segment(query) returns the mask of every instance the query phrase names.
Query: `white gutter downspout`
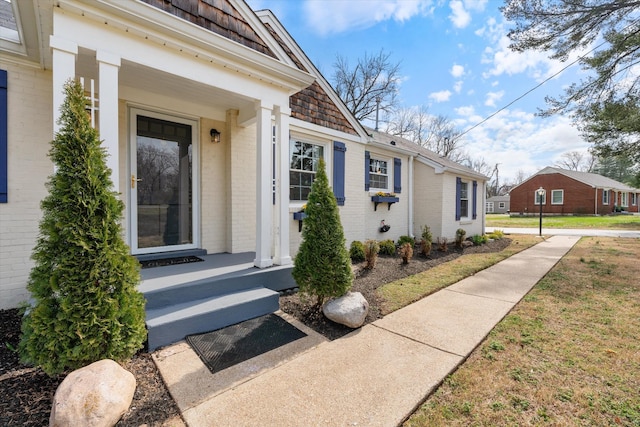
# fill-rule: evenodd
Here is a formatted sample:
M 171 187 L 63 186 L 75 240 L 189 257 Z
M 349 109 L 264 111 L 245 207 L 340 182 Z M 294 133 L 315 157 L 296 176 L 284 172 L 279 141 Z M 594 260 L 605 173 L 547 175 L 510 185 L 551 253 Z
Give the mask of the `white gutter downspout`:
M 414 237 L 413 230 L 413 217 L 414 195 L 413 191 L 414 185 L 414 175 L 413 171 L 414 167 L 414 156 L 409 156 L 408 169 L 408 191 L 409 195 L 408 200 L 408 234 L 410 237 Z

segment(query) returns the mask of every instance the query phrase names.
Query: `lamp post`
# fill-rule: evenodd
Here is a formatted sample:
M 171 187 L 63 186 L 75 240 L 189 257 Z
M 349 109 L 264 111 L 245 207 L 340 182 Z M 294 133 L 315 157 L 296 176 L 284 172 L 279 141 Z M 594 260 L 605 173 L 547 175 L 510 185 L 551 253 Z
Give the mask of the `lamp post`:
M 536 191 L 539 199 L 540 212 L 539 221 L 539 235 L 541 238 L 542 234 L 542 204 L 543 198 L 545 194 L 545 190 L 542 186 Z

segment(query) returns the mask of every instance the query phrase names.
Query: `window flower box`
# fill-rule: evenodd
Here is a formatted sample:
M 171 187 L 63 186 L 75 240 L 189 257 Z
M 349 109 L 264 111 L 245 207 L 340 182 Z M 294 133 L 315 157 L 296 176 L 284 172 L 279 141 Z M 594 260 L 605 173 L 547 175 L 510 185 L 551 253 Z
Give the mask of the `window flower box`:
M 377 211 L 377 208 L 378 204 L 383 203 L 387 203 L 388 205 L 388 210 L 390 210 L 391 205 L 394 203 L 399 202 L 399 198 L 392 194 L 388 193 L 384 194 L 377 194 L 371 197 L 372 202 L 374 202 L 374 211 Z
M 299 223 L 299 233 L 300 231 L 301 233 L 303 220 L 307 217 L 307 214 L 303 211 L 293 212 L 293 219 L 298 221 Z

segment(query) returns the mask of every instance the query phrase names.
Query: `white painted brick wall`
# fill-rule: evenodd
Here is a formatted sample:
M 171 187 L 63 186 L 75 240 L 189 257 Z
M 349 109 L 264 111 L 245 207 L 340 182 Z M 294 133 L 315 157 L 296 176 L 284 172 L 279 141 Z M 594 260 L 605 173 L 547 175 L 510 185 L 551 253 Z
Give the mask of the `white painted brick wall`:
M 40 202 L 46 195 L 45 183 L 48 177 L 53 171 L 53 167 L 47 156 L 52 138 L 52 113 L 50 107 L 52 97 L 51 72 L 13 64 L 0 58 L 1 68 L 8 71 L 8 101 L 9 107 L 8 152 L 9 156 L 8 173 L 8 203 L 0 203 L 0 309 L 14 307 L 29 297 L 26 286 L 33 263 L 30 258 L 37 239 L 41 215 Z

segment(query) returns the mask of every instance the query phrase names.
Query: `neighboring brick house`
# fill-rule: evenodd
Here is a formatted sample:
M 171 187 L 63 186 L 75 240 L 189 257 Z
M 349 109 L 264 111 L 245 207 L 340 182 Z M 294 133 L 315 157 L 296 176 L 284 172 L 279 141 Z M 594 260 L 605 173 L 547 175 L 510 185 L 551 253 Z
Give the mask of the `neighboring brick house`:
M 500 196 L 494 196 L 487 198 L 485 205 L 485 213 L 491 213 L 502 214 L 510 212 L 510 195 L 502 195 Z
M 511 190 L 511 213 L 525 215 L 539 213 L 540 206 L 536 191 L 541 187 L 545 189 L 546 193 L 542 201 L 543 214 L 580 215 L 588 214 L 605 215 L 612 213 L 617 209 L 632 212 L 638 212 L 638 205 L 640 194 L 640 190 L 601 175 L 591 173 L 574 171 L 551 167 L 546 167 Z
M 14 307 L 29 297 L 26 287 L 41 214 L 39 204 L 46 195 L 45 183 L 54 168 L 47 156 L 63 100 L 63 84 L 69 79 L 83 77 L 88 98 L 98 107 L 89 110 L 100 133 L 115 187 L 125 205 L 123 228 L 132 255 L 156 256 L 193 251 L 210 253 L 255 253 L 255 267 L 290 266 L 302 239 L 296 215 L 306 201 L 319 157 L 325 158 L 330 183 L 337 198 L 346 240 L 395 239 L 402 235 L 419 235 L 422 225 L 429 225 L 436 237 L 454 238 L 456 229 L 465 227 L 468 235 L 484 233 L 484 198 L 486 177 L 410 143 L 364 128 L 351 114 L 330 85 L 270 11 L 253 12 L 243 0 L 41 0 L 0 2 L 0 7 L 11 25 L 2 22 L 0 55 L 0 308 Z M 395 193 L 394 202 L 379 201 L 378 192 Z M 382 220 L 392 228 L 386 233 L 379 232 Z

